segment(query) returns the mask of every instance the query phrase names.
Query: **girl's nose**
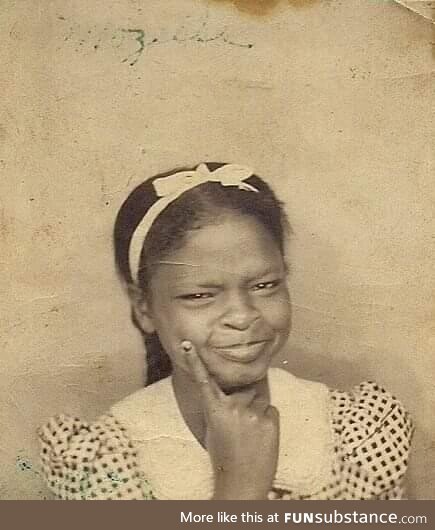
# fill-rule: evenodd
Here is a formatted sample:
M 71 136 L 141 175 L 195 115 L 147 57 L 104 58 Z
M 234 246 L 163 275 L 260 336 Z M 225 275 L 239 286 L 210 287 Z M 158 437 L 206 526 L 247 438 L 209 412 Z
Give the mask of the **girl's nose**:
M 221 322 L 225 327 L 240 330 L 242 331 L 247 329 L 259 318 L 260 314 L 258 310 L 249 299 L 249 297 L 238 294 L 233 296 L 228 300 L 227 305 L 222 317 Z

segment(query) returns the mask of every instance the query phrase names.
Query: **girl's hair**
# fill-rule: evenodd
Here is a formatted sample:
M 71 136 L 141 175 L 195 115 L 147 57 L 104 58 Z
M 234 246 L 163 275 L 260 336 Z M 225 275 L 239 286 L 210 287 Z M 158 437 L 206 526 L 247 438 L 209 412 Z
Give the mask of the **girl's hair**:
M 244 181 L 254 187 L 259 193 L 242 190 L 235 186 L 224 186 L 215 182 L 207 182 L 185 192 L 165 208 L 154 221 L 145 238 L 141 252 L 137 283 L 146 298 L 149 291 L 150 280 L 157 263 L 165 258 L 172 252 L 182 247 L 189 232 L 214 223 L 225 214 L 233 213 L 253 217 L 264 226 L 273 238 L 284 257 L 286 240 L 291 230 L 282 204 L 268 185 L 255 174 Z M 129 256 L 130 242 L 137 227 L 149 209 L 158 199 L 152 184 L 155 179 L 168 176 L 180 171 L 188 171 L 192 168 L 182 168 L 167 173 L 156 175 L 136 187 L 121 206 L 116 219 L 114 230 L 114 245 L 116 268 L 123 282 L 128 286 L 134 283 L 134 275 L 130 269 Z M 172 371 L 171 359 L 164 350 L 156 333 L 144 334 L 133 312 L 132 316 L 133 322 L 143 335 L 147 356 L 147 386 L 170 375 Z M 225 165 L 220 163 L 206 163 L 211 172 Z

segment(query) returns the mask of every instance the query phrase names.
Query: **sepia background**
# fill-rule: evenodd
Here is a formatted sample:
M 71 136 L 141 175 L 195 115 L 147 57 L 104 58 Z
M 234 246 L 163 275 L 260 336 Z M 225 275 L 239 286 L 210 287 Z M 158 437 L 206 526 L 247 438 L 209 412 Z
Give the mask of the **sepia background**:
M 435 499 L 435 274 L 435 186 L 433 170 L 433 90 L 431 86 L 433 22 L 390 0 L 214 0 L 20 0 L 1 1 L 0 209 L 0 499 L 35 499 L 48 497 L 39 475 L 35 429 L 51 415 L 62 411 L 92 419 L 112 403 L 144 384 L 144 355 L 141 341 L 130 323 L 128 303 L 115 277 L 112 257 L 111 232 L 116 211 L 133 186 L 157 172 L 202 161 L 225 161 L 249 165 L 268 180 L 286 203 L 295 233 L 290 251 L 293 329 L 289 347 L 279 360 L 298 375 L 345 389 L 363 380 L 374 379 L 399 396 L 413 415 L 417 426 L 409 482 L 410 497 Z

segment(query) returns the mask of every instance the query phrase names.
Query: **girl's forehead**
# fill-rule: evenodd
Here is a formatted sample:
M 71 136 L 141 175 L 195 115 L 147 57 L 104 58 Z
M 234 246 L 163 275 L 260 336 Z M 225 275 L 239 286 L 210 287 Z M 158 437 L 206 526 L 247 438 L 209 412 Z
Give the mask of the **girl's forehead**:
M 245 252 L 263 257 L 280 250 L 271 234 L 263 225 L 254 218 L 246 216 L 230 216 L 212 224 L 205 225 L 198 229 L 190 231 L 181 246 L 172 253 L 172 257 L 191 257 L 200 262 L 208 260 L 211 256 L 240 255 Z
M 198 279 L 203 277 L 228 275 L 233 277 L 237 276 L 242 277 L 254 276 L 272 271 L 282 270 L 283 264 L 283 259 L 279 248 L 271 234 L 262 224 L 255 220 L 245 216 L 227 219 L 215 224 L 207 225 L 190 233 L 181 247 L 170 253 L 158 262 L 160 273 L 164 275 L 169 275 L 180 280 L 194 277 Z

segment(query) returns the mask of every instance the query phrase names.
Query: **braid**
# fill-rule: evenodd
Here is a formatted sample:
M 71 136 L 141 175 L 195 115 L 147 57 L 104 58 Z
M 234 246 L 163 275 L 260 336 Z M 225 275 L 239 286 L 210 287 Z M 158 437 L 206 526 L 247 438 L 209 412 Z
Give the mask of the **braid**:
M 148 386 L 172 374 L 172 364 L 168 355 L 161 344 L 157 333 L 152 334 L 144 334 L 144 341 L 146 349 L 147 373 L 147 377 L 146 382 Z

